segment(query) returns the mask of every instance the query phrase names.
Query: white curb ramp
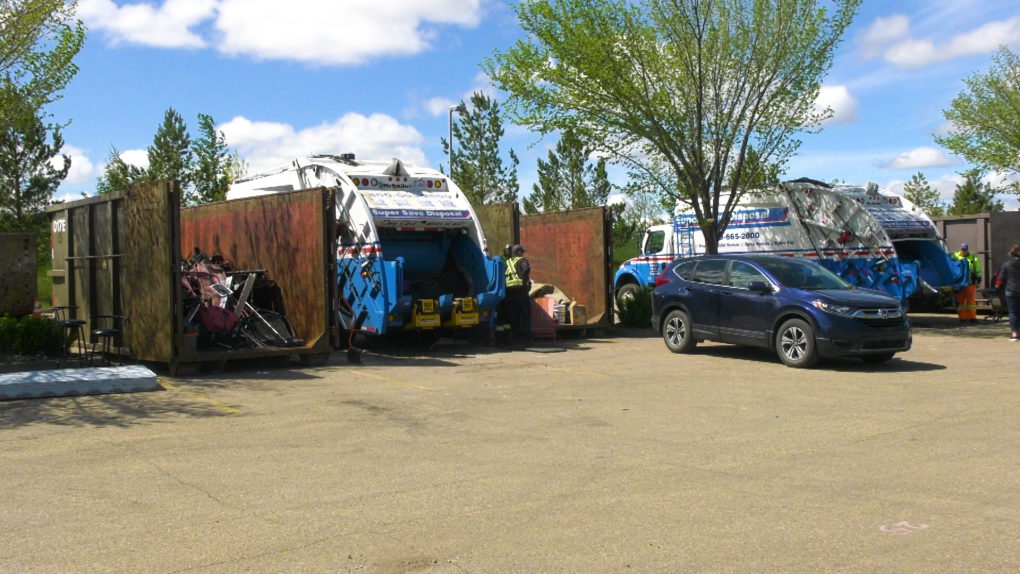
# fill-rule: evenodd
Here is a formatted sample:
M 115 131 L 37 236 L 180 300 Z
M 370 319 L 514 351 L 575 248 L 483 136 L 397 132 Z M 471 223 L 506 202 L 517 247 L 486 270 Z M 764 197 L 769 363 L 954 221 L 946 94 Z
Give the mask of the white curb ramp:
M 8 400 L 49 397 L 61 397 L 153 391 L 159 389 L 156 375 L 146 367 L 134 365 L 121 367 L 70 369 L 16 373 L 0 375 L 0 400 Z

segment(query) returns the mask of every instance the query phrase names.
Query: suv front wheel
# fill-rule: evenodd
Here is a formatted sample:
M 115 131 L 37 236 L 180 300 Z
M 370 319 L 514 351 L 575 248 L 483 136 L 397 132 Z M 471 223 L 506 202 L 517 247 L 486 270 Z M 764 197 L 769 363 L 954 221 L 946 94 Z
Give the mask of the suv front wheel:
M 681 310 L 673 310 L 666 317 L 662 325 L 662 333 L 665 344 L 673 353 L 688 353 L 692 351 L 697 344 L 697 340 L 692 337 L 692 324 L 690 316 L 685 312 Z
M 780 359 L 785 365 L 795 368 L 807 368 L 816 364 L 820 358 L 816 345 L 814 330 L 806 321 L 799 319 L 790 319 L 782 324 L 778 332 L 776 340 L 776 348 Z

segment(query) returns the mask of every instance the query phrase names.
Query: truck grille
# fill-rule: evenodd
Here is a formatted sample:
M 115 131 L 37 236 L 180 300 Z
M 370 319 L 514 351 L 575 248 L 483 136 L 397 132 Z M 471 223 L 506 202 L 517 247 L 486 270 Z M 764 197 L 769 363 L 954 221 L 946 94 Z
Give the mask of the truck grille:
M 874 328 L 884 328 L 897 326 L 901 324 L 903 317 L 902 312 L 897 308 L 885 309 L 863 309 L 858 311 L 853 315 L 855 319 L 868 326 Z

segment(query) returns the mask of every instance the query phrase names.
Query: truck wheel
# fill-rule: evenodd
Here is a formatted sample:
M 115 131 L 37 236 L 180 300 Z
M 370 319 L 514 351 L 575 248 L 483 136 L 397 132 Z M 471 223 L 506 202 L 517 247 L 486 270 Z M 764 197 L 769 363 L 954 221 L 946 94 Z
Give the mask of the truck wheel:
M 778 331 L 776 346 L 779 357 L 785 365 L 795 368 L 808 368 L 816 364 L 820 358 L 816 345 L 813 328 L 806 321 L 799 319 L 790 319 L 783 324 Z
M 634 298 L 639 290 L 639 286 L 631 282 L 620 287 L 617 293 L 617 297 L 616 298 L 618 306 L 622 307 L 625 300 L 630 300 Z
M 685 312 L 681 310 L 674 310 L 667 315 L 662 326 L 662 332 L 664 341 L 668 349 L 674 353 L 689 353 L 693 351 L 697 344 L 697 340 L 692 336 L 692 322 L 690 316 Z
M 882 353 L 878 354 L 864 355 L 860 357 L 865 363 L 872 364 L 880 364 L 885 363 L 893 359 L 896 353 Z

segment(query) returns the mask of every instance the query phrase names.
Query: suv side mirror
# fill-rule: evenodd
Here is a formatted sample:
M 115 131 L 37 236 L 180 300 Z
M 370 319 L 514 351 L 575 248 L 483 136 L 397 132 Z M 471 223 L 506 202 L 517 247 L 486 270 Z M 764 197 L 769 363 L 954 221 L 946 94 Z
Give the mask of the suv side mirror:
M 772 288 L 767 282 L 759 281 L 753 281 L 748 283 L 748 290 L 753 292 L 764 293 L 772 293 Z

